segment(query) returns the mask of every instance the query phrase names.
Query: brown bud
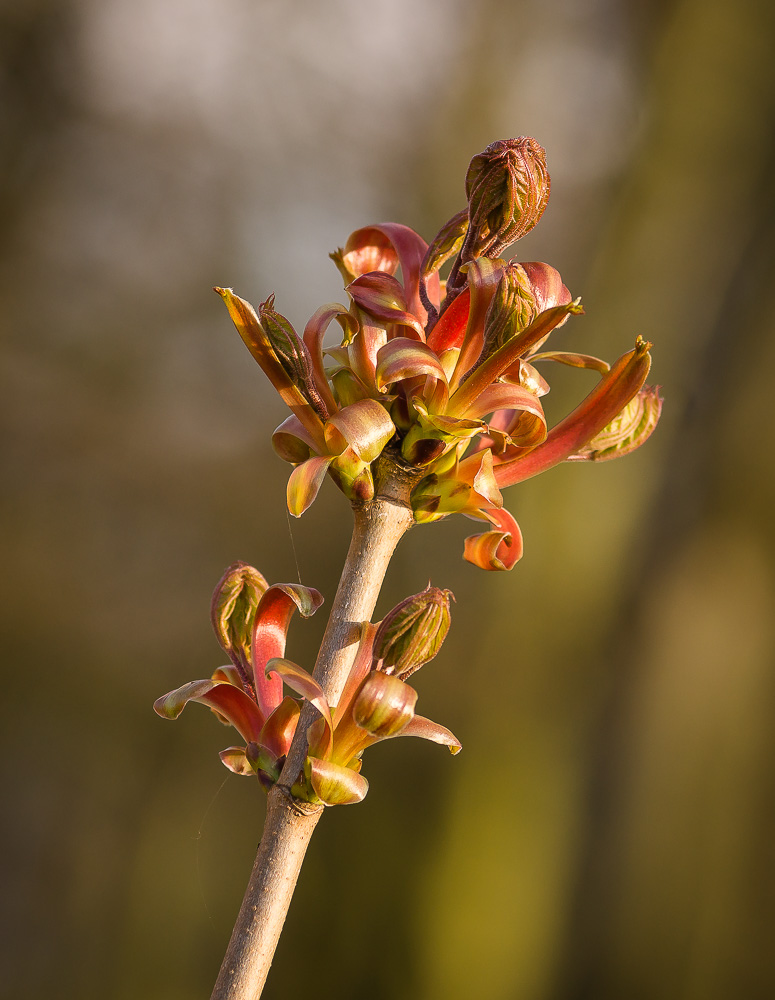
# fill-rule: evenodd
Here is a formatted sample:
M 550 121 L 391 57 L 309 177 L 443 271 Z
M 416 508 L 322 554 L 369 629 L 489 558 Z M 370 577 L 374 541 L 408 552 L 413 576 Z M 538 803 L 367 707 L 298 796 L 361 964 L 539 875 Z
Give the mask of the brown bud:
M 403 680 L 436 656 L 445 638 L 451 623 L 450 599 L 455 600 L 450 591 L 428 586 L 427 590 L 406 599 L 393 608 L 378 627 L 373 646 L 373 666 L 385 673 L 394 675 Z
M 253 567 L 241 562 L 235 562 L 225 572 L 214 591 L 211 604 L 211 619 L 218 641 L 238 668 L 244 671 L 249 666 L 253 624 L 258 604 L 269 585 L 262 574 Z
M 519 137 L 515 139 L 496 141 L 471 160 L 466 177 L 466 193 L 469 203 L 469 229 L 461 256 L 463 263 L 477 256 L 498 257 L 503 249 L 523 236 L 538 222 L 546 207 L 550 190 L 550 180 L 545 161 L 545 150 L 531 137 Z

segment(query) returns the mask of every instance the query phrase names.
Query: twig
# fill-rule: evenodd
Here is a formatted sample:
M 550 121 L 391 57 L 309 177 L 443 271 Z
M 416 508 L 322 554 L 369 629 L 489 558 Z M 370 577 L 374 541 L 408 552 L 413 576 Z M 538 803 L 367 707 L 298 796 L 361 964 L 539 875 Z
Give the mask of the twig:
M 305 706 L 279 782 L 269 793 L 265 824 L 253 870 L 211 1000 L 256 1000 L 261 994 L 286 916 L 308 844 L 324 808 L 295 800 L 289 791 L 302 770 L 307 751 L 306 730 L 317 714 L 310 704 Z M 383 460 L 376 499 L 355 507 L 353 535 L 315 667 L 314 674 L 333 706 L 338 701 L 354 659 L 362 622 L 370 620 L 395 546 L 414 521 L 408 500 L 413 479 L 395 461 Z

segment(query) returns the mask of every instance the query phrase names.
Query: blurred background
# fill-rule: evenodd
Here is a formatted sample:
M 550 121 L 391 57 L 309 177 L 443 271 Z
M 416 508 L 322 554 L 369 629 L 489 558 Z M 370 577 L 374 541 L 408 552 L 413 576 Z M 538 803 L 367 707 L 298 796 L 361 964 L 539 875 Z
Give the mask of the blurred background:
M 233 738 L 198 706 L 170 726 L 150 711 L 155 697 L 221 664 L 208 619 L 209 595 L 224 566 L 241 557 L 276 582 L 297 577 L 332 598 L 350 533 L 348 504 L 330 483 L 303 519 L 291 525 L 283 507 L 288 467 L 272 454 L 269 434 L 285 413 L 245 351 L 211 285 L 230 285 L 255 303 L 276 291 L 278 308 L 300 329 L 319 303 L 344 298 L 329 252 L 367 222 L 402 221 L 429 238 L 462 204 L 468 159 L 494 139 L 531 134 L 545 146 L 554 189 L 544 220 L 512 253 L 554 264 L 587 311 L 562 329 L 556 342 L 614 360 L 641 335 L 655 343 L 653 377 L 666 398 L 663 422 L 646 448 L 618 464 L 564 466 L 505 495 L 525 534 L 526 555 L 511 575 L 483 574 L 460 559 L 471 523 L 459 518 L 414 531 L 399 547 L 377 614 L 431 581 L 456 592 L 453 630 L 442 653 L 418 678 L 421 711 L 451 727 L 465 746 L 459 758 L 416 739 L 376 748 L 365 759 L 372 792 L 359 808 L 329 810 L 314 839 L 265 996 L 387 1000 L 757 1000 L 775 995 L 775 814 L 773 474 L 775 64 L 772 49 L 775 6 L 768 0 L 392 0 L 391 4 L 333 0 L 6 0 L 0 4 L 0 251 L 2 467 L 3 789 L 0 997 L 14 998 L 189 1000 L 209 996 L 251 866 L 265 809 L 257 783 L 228 774 L 216 756 Z M 591 373 L 559 371 L 548 404 L 555 419 L 591 388 Z M 326 615 L 293 625 L 289 656 L 311 666 Z

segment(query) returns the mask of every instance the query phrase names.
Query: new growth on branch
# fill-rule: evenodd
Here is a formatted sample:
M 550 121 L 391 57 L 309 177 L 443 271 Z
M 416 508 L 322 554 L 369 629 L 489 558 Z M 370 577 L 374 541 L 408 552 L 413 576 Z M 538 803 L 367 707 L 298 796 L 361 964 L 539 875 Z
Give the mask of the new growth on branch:
M 537 225 L 546 207 L 551 187 L 543 148 L 529 136 L 493 142 L 471 161 L 465 179 L 466 207 L 447 221 L 429 243 L 406 225 L 385 222 L 358 229 L 331 256 L 344 280 L 348 302 L 321 305 L 299 334 L 268 297 L 256 310 L 229 288 L 216 288 L 247 348 L 291 411 L 271 437 L 276 454 L 293 466 L 287 489 L 288 510 L 298 518 L 311 506 L 327 476 L 347 496 L 354 514 L 354 534 L 313 674 L 284 657 L 286 634 L 294 611 L 309 617 L 323 603 L 319 591 L 296 584 L 269 584 L 257 570 L 241 562 L 230 566 L 216 588 L 211 611 L 215 632 L 230 661 L 207 679 L 193 681 L 160 698 L 153 707 L 164 718 L 175 719 L 190 700 L 206 705 L 245 742 L 221 751 L 222 762 L 237 774 L 255 776 L 269 795 L 269 808 L 258 857 L 213 998 L 256 998 L 261 992 L 307 844 L 323 807 L 362 801 L 369 786 L 361 773 L 363 751 L 375 742 L 401 735 L 417 735 L 459 751 L 460 743 L 446 728 L 415 714 L 416 693 L 406 678 L 436 654 L 450 625 L 450 592 L 432 587 L 401 602 L 380 624 L 370 622 L 389 558 L 407 528 L 460 513 L 481 522 L 484 530 L 465 540 L 464 559 L 485 570 L 511 570 L 523 553 L 522 535 L 500 492 L 566 461 L 604 461 L 628 454 L 646 441 L 657 424 L 662 406 L 658 389 L 646 386 L 651 346 L 641 338 L 613 364 L 584 353 L 546 348 L 550 333 L 583 311 L 555 268 L 546 263 L 502 258 L 503 251 Z M 575 409 L 550 429 L 541 403 L 553 364 L 597 371 L 600 380 Z M 334 346 L 323 347 L 334 320 L 341 331 Z

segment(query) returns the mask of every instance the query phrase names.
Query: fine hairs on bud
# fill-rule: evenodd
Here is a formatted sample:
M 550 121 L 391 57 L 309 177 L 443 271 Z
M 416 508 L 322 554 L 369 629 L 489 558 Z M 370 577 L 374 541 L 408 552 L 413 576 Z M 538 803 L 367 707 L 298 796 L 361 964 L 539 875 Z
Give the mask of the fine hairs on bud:
M 471 160 L 466 177 L 466 194 L 469 204 L 469 228 L 461 257 L 463 263 L 478 256 L 497 258 L 503 249 L 522 237 L 536 225 L 546 208 L 550 191 L 550 181 L 543 147 L 532 137 L 519 137 L 514 139 L 496 141 Z

